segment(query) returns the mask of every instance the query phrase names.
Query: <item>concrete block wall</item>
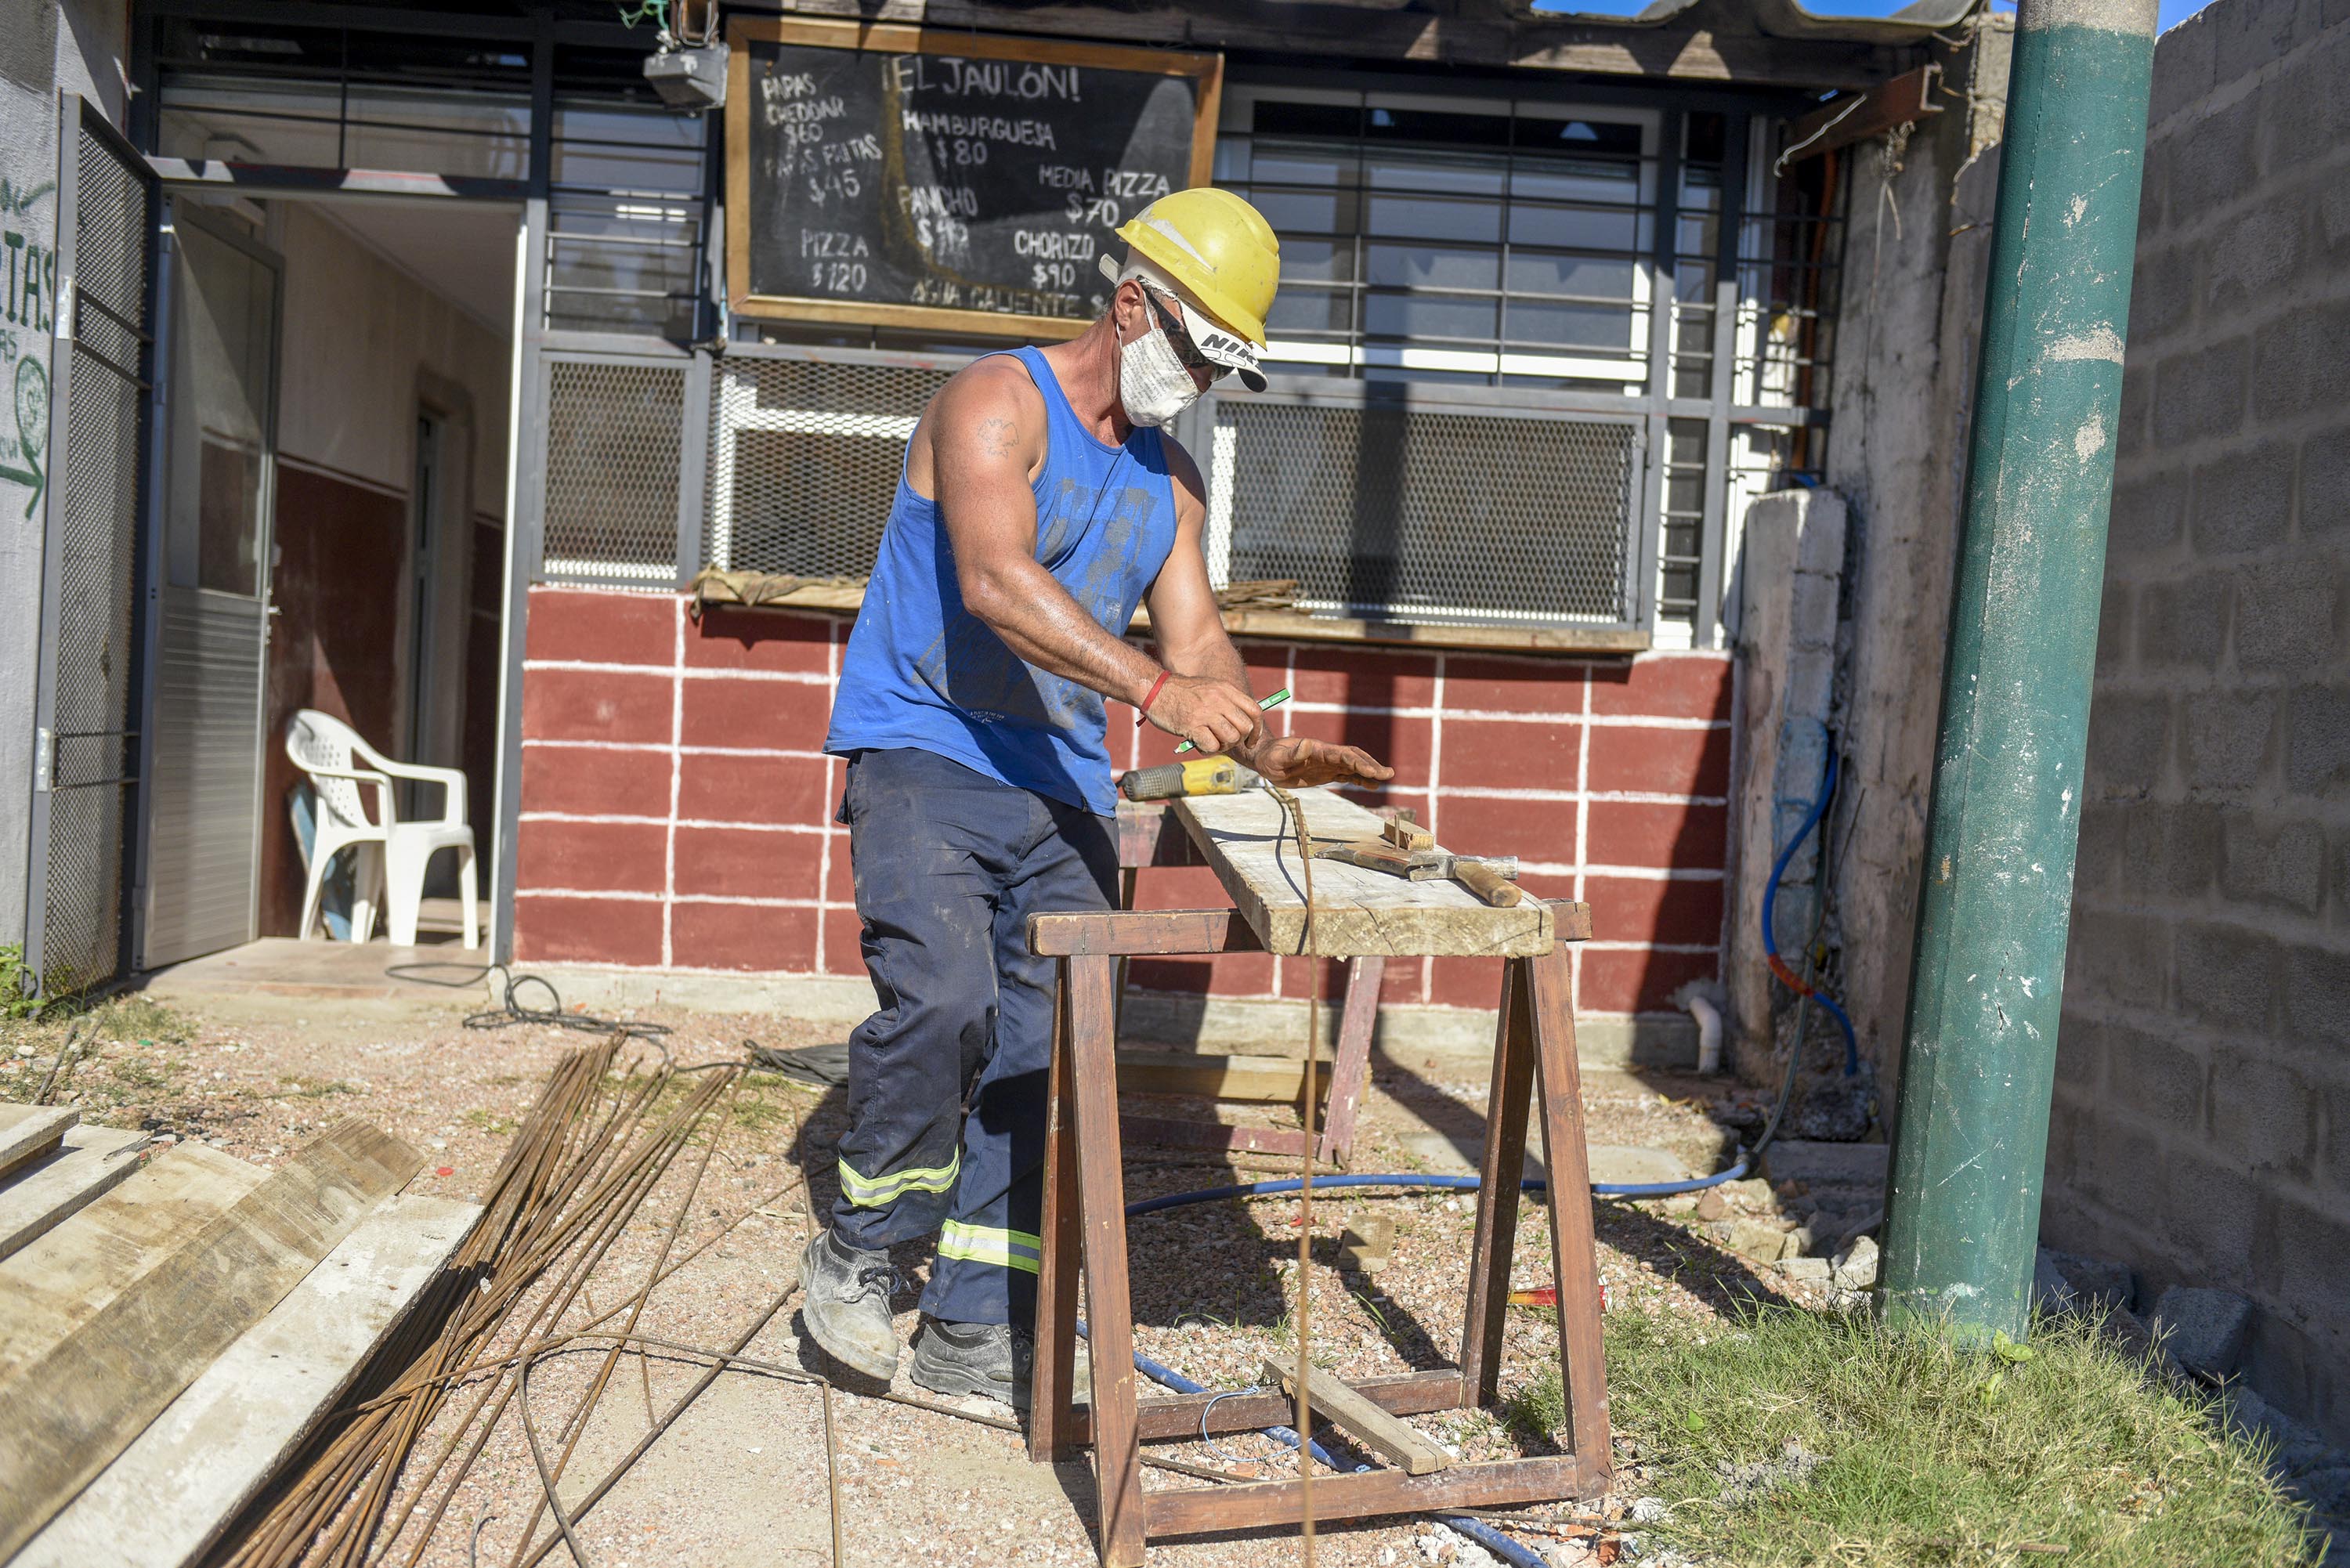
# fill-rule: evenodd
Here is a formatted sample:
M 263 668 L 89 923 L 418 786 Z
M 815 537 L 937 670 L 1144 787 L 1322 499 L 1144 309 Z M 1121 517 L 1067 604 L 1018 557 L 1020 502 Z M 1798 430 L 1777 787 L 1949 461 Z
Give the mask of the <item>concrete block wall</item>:
M 2337 0 L 2221 0 L 2159 41 L 2145 184 L 2043 1232 L 2049 1244 L 2127 1262 L 2149 1287 L 2177 1282 L 2237 1290 L 2258 1307 L 2244 1376 L 2271 1402 L 2350 1439 L 2350 8 Z

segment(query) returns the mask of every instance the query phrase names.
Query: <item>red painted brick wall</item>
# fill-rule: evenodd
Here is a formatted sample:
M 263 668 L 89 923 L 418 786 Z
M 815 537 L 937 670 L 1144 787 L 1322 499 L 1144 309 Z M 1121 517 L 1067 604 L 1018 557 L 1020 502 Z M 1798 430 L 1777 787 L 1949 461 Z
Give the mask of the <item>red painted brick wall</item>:
M 829 821 L 841 784 L 840 764 L 820 753 L 847 621 L 761 611 L 714 611 L 696 624 L 674 595 L 537 588 L 531 595 L 526 658 L 516 932 L 521 959 L 683 969 L 862 974 L 846 834 Z M 1691 653 L 1593 662 L 1249 641 L 1243 647 L 1261 691 L 1288 684 L 1296 697 L 1276 718 L 1292 732 L 1365 745 L 1398 769 L 1391 787 L 1365 800 L 1413 807 L 1451 848 L 1521 857 L 1529 890 L 1592 903 L 1596 939 L 1577 950 L 1579 1005 L 1587 1013 L 1664 1012 L 1674 987 L 1720 971 L 1727 846 L 1732 667 L 1724 656 Z M 1306 984 L 1260 954 L 1136 964 L 1139 984 L 1234 996 L 1279 996 Z M 1493 1003 L 1499 961 L 1420 960 L 1389 966 L 1388 1001 L 1482 1006 Z M 1147 907 L 1204 907 L 1227 901 L 1207 871 L 1145 871 L 1139 900 Z M 1172 741 L 1112 707 L 1112 755 L 1133 766 L 1170 759 Z

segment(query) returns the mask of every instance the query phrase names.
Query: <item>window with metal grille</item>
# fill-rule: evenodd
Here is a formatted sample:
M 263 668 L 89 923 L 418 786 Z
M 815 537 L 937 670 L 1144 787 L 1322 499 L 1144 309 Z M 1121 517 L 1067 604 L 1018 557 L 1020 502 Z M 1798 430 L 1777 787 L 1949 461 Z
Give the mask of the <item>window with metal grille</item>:
M 1396 398 L 1355 401 L 1229 401 L 1218 406 L 1212 439 L 1212 535 L 1222 535 L 1220 581 L 1296 578 L 1301 608 L 1357 616 L 1455 622 L 1628 624 L 1635 616 L 1627 510 L 1637 487 L 1638 425 L 1630 421 L 1555 421 L 1458 408 L 1430 409 Z
M 907 363 L 842 351 L 797 349 L 771 352 L 737 348 L 716 363 L 710 446 L 708 560 L 718 568 L 816 577 L 861 577 L 870 572 L 899 476 L 905 446 L 927 401 L 962 361 Z
M 598 101 L 569 102 L 557 99 L 553 119 L 544 322 L 553 329 L 660 334 L 682 341 L 691 339 L 704 214 L 702 164 L 708 117 Z
M 1583 110 L 1541 102 L 1236 88 L 1217 150 L 1217 180 L 1253 200 L 1282 237 L 1283 286 L 1267 327 L 1272 359 L 1284 371 L 1469 379 L 1626 393 L 1644 383 L 1648 277 L 1642 265 L 1654 205 L 1656 111 Z
M 681 446 L 690 362 L 651 363 L 610 356 L 547 355 L 545 367 L 543 576 L 554 580 L 670 583 L 678 577 L 678 523 L 681 503 Z

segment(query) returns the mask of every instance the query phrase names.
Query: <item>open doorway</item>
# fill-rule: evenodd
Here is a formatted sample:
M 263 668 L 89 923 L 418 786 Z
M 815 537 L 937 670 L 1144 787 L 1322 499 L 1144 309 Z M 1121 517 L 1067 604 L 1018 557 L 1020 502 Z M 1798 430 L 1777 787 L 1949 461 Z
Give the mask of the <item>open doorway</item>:
M 223 196 L 184 190 L 175 197 L 197 231 L 267 262 L 277 301 L 268 368 L 275 405 L 265 499 L 250 528 L 255 634 L 239 670 L 217 658 L 180 682 L 213 692 L 200 731 L 206 747 L 244 755 L 245 788 L 213 787 L 200 821 L 155 822 L 141 968 L 263 937 L 299 935 L 317 805 L 313 780 L 286 752 L 288 721 L 307 709 L 338 721 L 386 759 L 461 771 L 465 815 L 484 863 L 490 847 L 496 757 L 515 277 L 521 211 L 512 203 L 357 196 Z M 456 929 L 454 857 L 439 857 L 427 887 L 426 933 Z M 184 493 L 212 510 L 217 476 L 172 460 L 161 472 L 167 518 Z M 394 799 L 404 821 L 442 814 L 442 786 L 402 783 Z M 329 932 L 348 935 L 350 906 L 368 894 L 364 864 L 351 866 Z M 172 690 L 158 691 L 159 779 L 169 778 Z M 204 863 L 160 853 L 167 837 L 211 846 Z M 213 909 L 201 931 L 164 918 L 191 903 Z M 175 431 L 197 412 L 182 400 L 166 406 L 166 427 Z M 242 680 L 242 704 L 232 712 L 219 693 Z

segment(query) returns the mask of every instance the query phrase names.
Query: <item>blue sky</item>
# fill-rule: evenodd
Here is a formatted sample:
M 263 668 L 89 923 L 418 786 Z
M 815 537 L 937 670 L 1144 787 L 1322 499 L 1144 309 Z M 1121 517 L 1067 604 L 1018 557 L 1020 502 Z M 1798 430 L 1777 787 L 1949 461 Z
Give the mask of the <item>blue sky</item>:
M 1899 10 L 1908 0 L 1803 0 L 1809 11 L 1825 16 L 1884 16 Z M 1537 8 L 1629 16 L 1644 9 L 1648 0 L 1536 0 Z M 2159 26 L 2165 31 L 2203 8 L 2210 0 L 2160 0 Z M 2012 0 L 1994 0 L 2002 10 L 2012 10 Z

